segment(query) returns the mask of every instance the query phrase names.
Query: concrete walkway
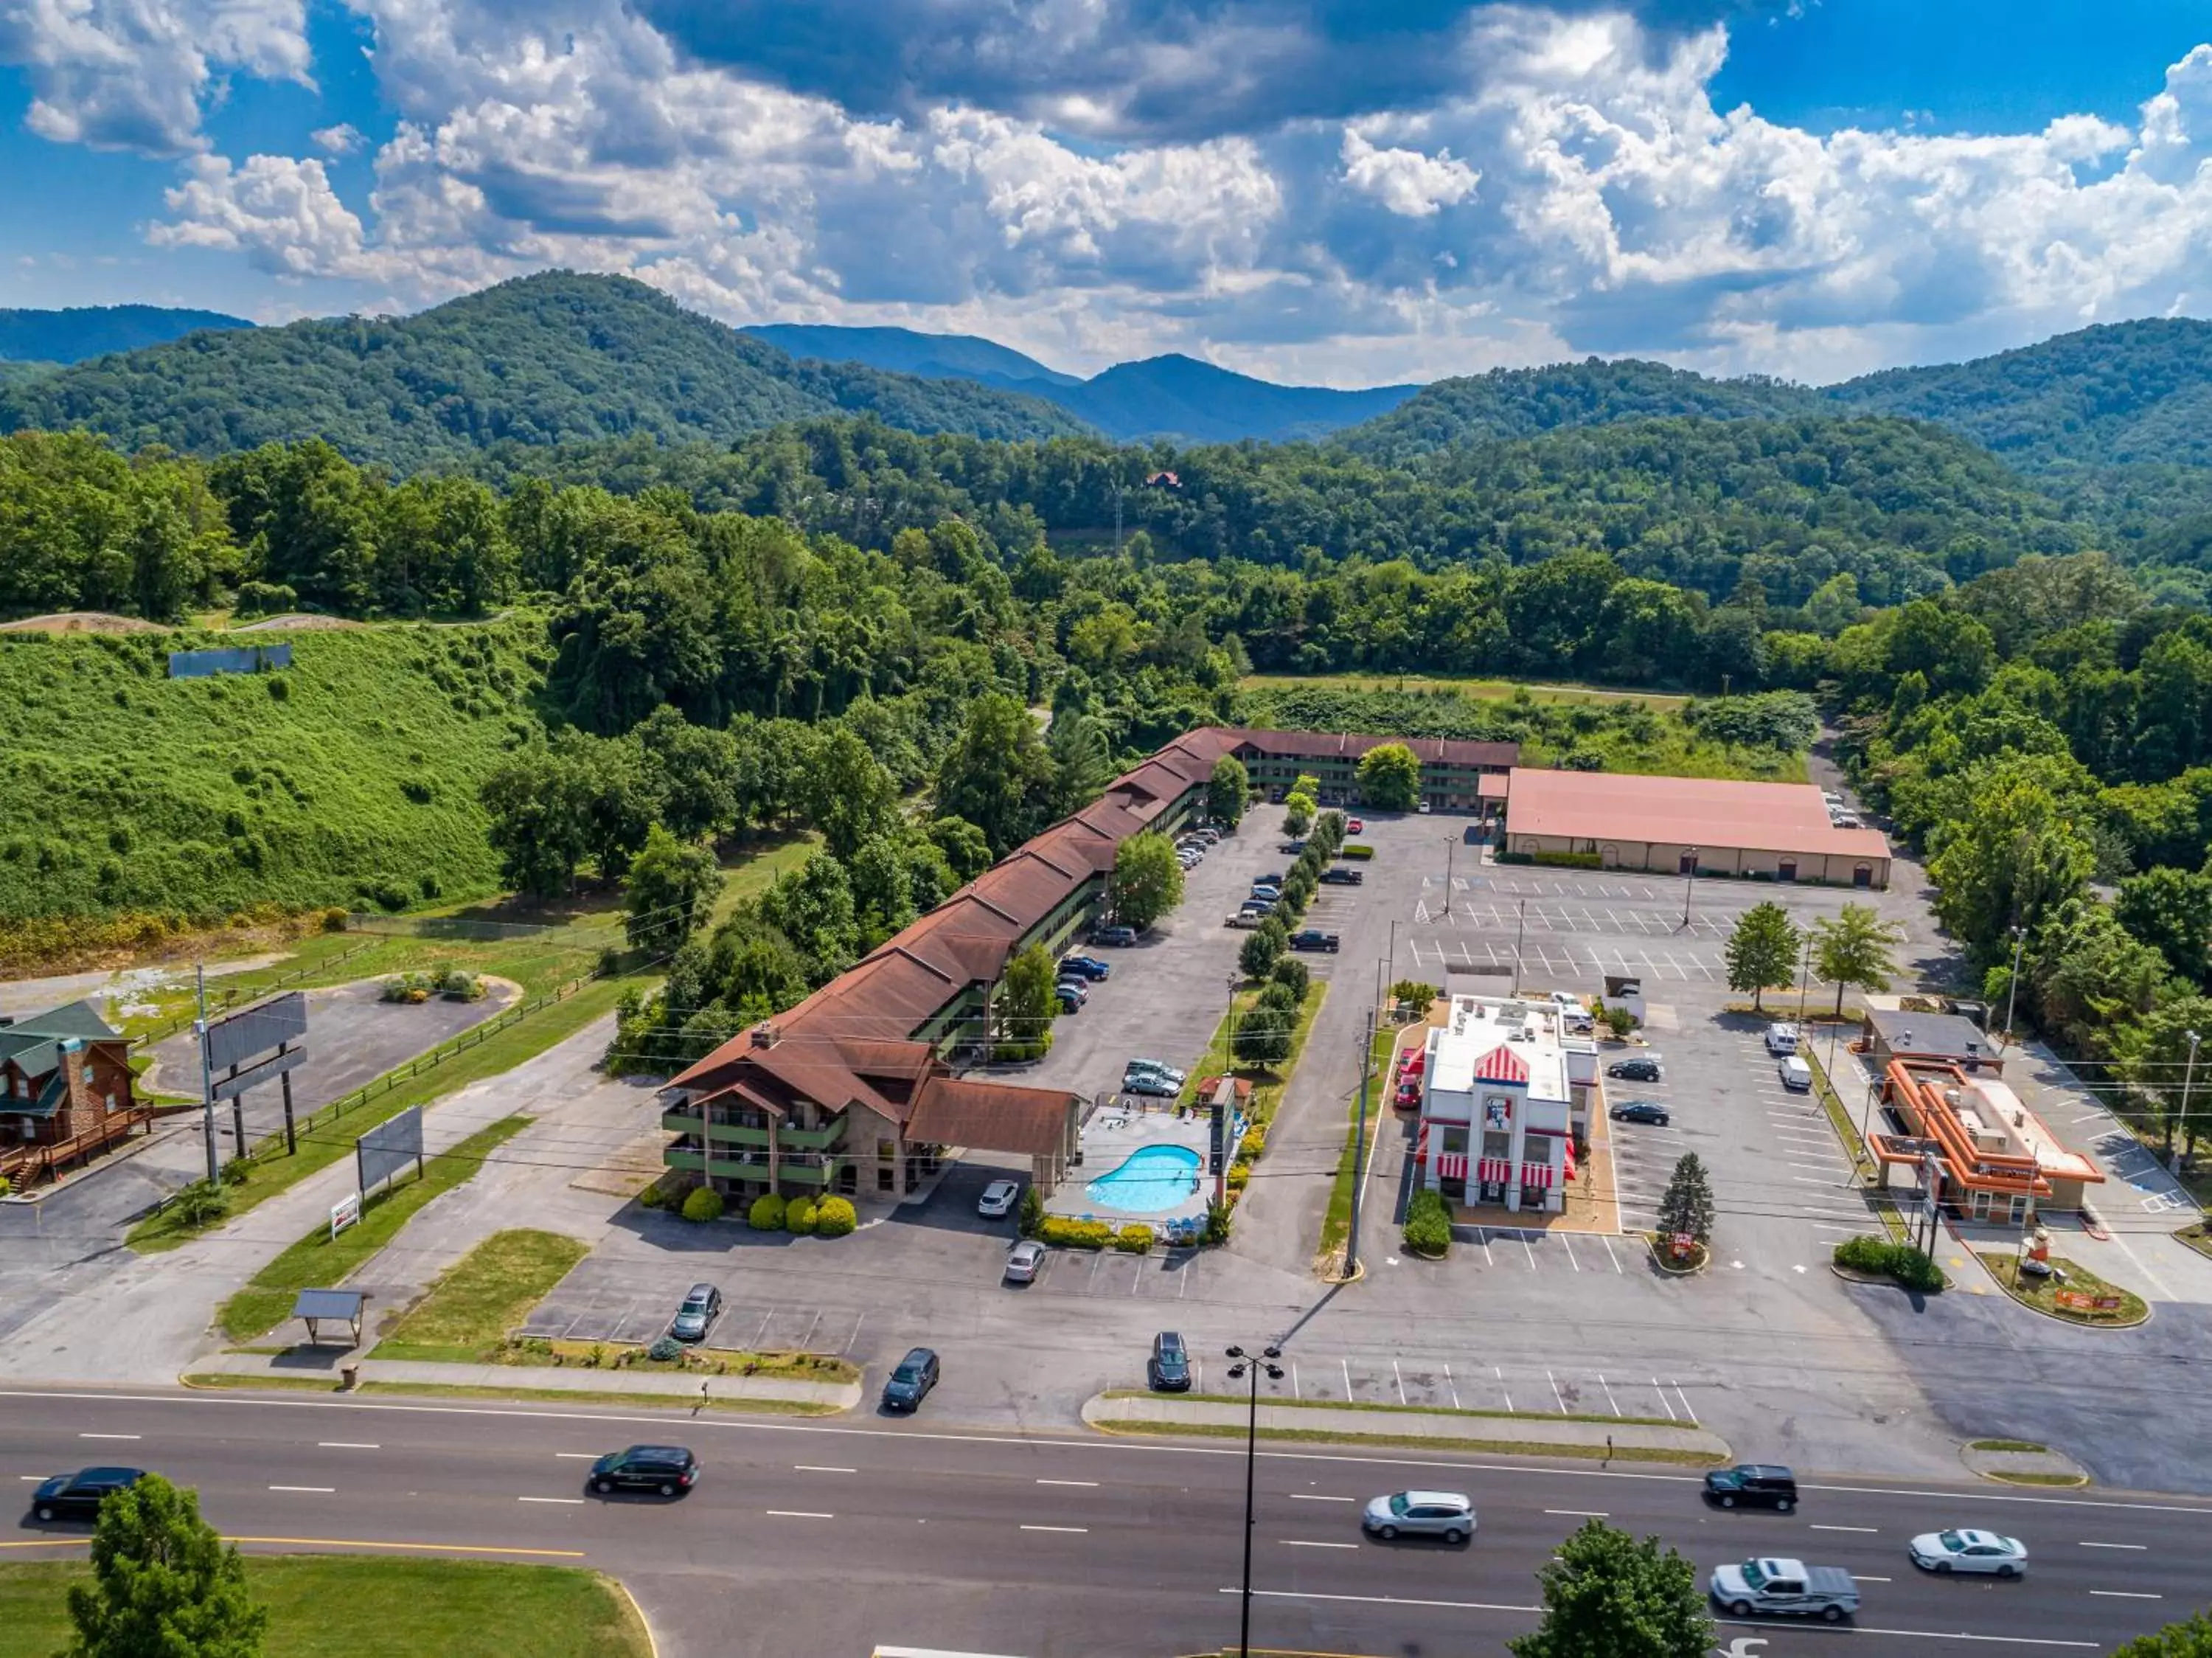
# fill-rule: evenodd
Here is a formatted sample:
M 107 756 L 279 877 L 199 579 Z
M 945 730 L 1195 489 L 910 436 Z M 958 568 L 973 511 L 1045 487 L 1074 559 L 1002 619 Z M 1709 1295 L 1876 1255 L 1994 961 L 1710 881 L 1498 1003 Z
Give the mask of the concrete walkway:
M 336 1384 L 344 1364 L 357 1364 L 361 1381 L 383 1384 L 471 1387 L 495 1393 L 539 1392 L 664 1394 L 675 1402 L 697 1401 L 703 1383 L 710 1398 L 720 1401 L 761 1400 L 817 1405 L 840 1411 L 851 1410 L 861 1401 L 860 1383 L 819 1382 L 796 1379 L 673 1374 L 637 1371 L 386 1360 L 356 1357 L 358 1350 L 326 1346 L 273 1354 L 224 1352 L 198 1362 L 191 1374 L 279 1379 L 325 1378 Z
M 1262 1403 L 1257 1414 L 1261 1433 L 1316 1433 L 1343 1436 L 1449 1441 L 1479 1441 L 1495 1445 L 1527 1447 L 1531 1454 L 1550 1454 L 1563 1447 L 1603 1456 L 1608 1446 L 1623 1454 L 1664 1452 L 1727 1459 L 1731 1448 L 1717 1436 L 1697 1427 L 1540 1417 Z M 1113 1397 L 1101 1394 L 1086 1402 L 1083 1412 L 1085 1423 L 1104 1429 L 1124 1423 L 1243 1428 L 1248 1407 L 1238 1403 L 1157 1395 Z

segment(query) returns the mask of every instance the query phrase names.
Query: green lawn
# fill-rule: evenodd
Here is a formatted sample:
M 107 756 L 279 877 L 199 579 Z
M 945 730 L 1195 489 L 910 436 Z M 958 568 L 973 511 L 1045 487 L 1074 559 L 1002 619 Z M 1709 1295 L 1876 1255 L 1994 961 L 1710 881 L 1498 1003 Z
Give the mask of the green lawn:
M 371 1355 L 375 1357 L 474 1362 L 522 1324 L 531 1310 L 589 1251 L 587 1244 L 562 1234 L 540 1230 L 518 1229 L 500 1232 L 484 1240 L 444 1274 Z
M 1480 700 L 1510 700 L 1524 689 L 1535 702 L 1565 704 L 1637 701 L 1664 713 L 1679 708 L 1689 699 L 1681 694 L 1593 686 L 1569 682 L 1518 682 L 1491 679 L 1418 674 L 1401 675 L 1362 673 L 1322 675 L 1250 674 L 1239 680 L 1239 690 L 1263 690 L 1316 687 L 1358 691 L 1401 691 L 1417 693 L 1446 689 Z
M 428 1103 L 470 1083 L 506 1072 L 611 1011 L 633 978 L 593 979 L 562 1001 L 547 1005 L 416 1077 L 408 1077 L 335 1119 L 325 1115 L 314 1119 L 313 1137 L 302 1140 L 296 1156 L 275 1155 L 252 1161 L 244 1184 L 228 1188 L 231 1219 L 351 1153 L 354 1138 L 408 1106 Z M 173 1209 L 152 1216 L 132 1228 L 125 1241 L 142 1254 L 174 1248 L 210 1228 L 187 1226 Z
M 432 1199 L 474 1176 L 483 1158 L 529 1125 L 530 1119 L 516 1116 L 497 1121 L 427 1161 L 422 1176 L 385 1189 L 368 1200 L 361 1222 L 331 1237 L 326 1227 L 318 1228 L 285 1250 L 222 1305 L 217 1320 L 227 1338 L 245 1342 L 273 1329 L 288 1317 L 299 1289 L 335 1287 L 392 1240 L 411 1216 Z
M 2148 1305 L 2140 1295 L 2108 1283 L 2073 1261 L 2052 1254 L 2049 1263 L 2065 1275 L 2063 1285 L 2049 1277 L 2024 1277 L 2018 1272 L 2019 1257 L 2013 1252 L 1981 1251 L 1978 1257 L 1998 1283 L 2020 1302 L 2069 1323 L 2100 1327 L 2124 1327 L 2142 1323 L 2150 1316 Z M 2118 1299 L 2119 1305 L 2109 1310 L 2078 1309 L 2061 1303 L 2057 1297 L 2069 1293 Z
M 634 1605 L 611 1580 L 586 1569 L 432 1558 L 330 1556 L 250 1556 L 245 1564 L 253 1592 L 272 1613 L 263 1658 L 649 1658 L 653 1645 Z M 0 1658 L 52 1658 L 71 1638 L 65 1600 L 67 1585 L 89 1575 L 83 1561 L 0 1564 Z

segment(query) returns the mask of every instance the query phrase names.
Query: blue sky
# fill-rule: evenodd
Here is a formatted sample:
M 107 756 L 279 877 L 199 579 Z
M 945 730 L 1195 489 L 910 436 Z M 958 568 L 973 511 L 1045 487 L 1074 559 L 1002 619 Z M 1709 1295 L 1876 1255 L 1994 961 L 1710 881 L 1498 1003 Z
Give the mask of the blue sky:
M 1565 0 L 1513 7 L 1446 0 L 91 0 L 82 20 L 0 1 L 0 305 L 166 302 L 269 320 L 418 307 L 547 265 L 630 272 L 725 320 L 884 323 L 988 334 L 1073 370 L 1174 349 L 1277 378 L 1358 385 L 1603 351 L 1825 380 L 1888 363 L 1972 356 L 2091 322 L 2212 308 L 2212 8 L 2174 0 L 2000 4 L 2000 0 Z

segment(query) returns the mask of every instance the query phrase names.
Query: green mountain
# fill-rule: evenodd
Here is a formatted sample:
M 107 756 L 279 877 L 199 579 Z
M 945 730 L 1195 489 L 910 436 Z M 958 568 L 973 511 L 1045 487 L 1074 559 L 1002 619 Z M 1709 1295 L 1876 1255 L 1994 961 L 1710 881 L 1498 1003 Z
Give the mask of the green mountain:
M 797 358 L 856 363 L 880 369 L 932 379 L 967 379 L 1000 387 L 1022 387 L 1027 381 L 1067 387 L 1082 383 L 1077 376 L 1061 374 L 1018 351 L 978 336 L 930 333 L 894 326 L 842 326 L 823 325 L 772 324 L 747 326 L 740 332 L 763 340 Z
M 403 471 L 465 461 L 483 446 L 504 442 L 531 445 L 631 436 L 723 442 L 793 419 L 823 414 L 872 413 L 893 426 L 1001 438 L 1046 438 L 1085 430 L 1064 411 L 1018 394 L 956 381 L 929 381 L 853 365 L 802 364 L 629 278 L 554 271 L 514 280 L 402 320 L 347 318 L 231 332 L 210 332 L 86 363 L 0 390 L 0 429 L 90 427 L 135 448 L 155 442 L 200 455 L 252 448 L 267 442 L 322 436 L 355 459 L 380 460 Z
M 72 363 L 106 354 L 166 343 L 199 330 L 251 330 L 251 321 L 216 312 L 134 304 L 49 310 L 0 308 L 0 360 Z
M 745 331 L 803 357 L 847 361 L 933 379 L 958 378 L 1048 399 L 1116 441 L 1166 438 L 1188 442 L 1285 442 L 1318 438 L 1379 415 L 1414 395 L 1417 387 L 1393 386 L 1352 391 L 1275 384 L 1175 353 L 1116 365 L 1086 381 L 1057 372 L 1026 356 L 975 336 L 927 334 L 904 329 L 769 324 Z

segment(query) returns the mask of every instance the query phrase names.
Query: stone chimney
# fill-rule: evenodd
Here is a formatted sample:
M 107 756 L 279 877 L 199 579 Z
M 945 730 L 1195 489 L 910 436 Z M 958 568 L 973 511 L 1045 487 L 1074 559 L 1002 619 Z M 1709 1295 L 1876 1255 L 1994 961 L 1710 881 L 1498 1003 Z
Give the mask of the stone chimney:
M 751 1049 L 763 1051 L 773 1048 L 780 1039 L 781 1029 L 773 1021 L 763 1021 L 752 1027 L 750 1033 Z

